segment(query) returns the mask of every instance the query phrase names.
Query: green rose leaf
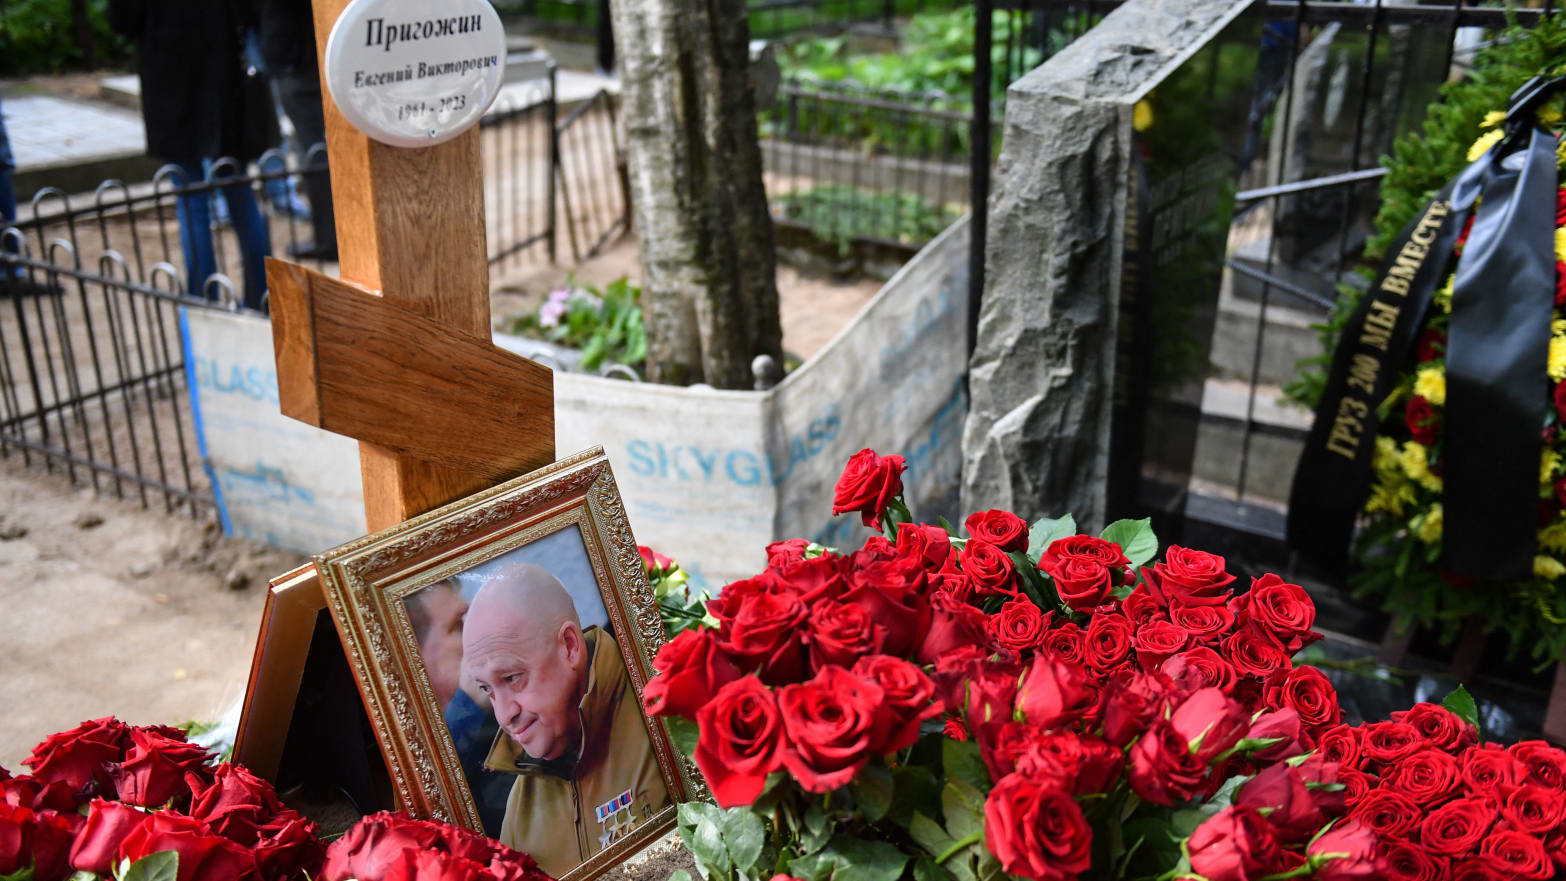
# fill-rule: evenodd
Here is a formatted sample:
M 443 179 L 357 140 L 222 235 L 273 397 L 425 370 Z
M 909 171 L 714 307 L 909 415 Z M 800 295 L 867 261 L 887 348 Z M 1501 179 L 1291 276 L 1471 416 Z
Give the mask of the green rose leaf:
M 885 817 L 892 803 L 894 784 L 892 771 L 878 760 L 869 763 L 858 773 L 850 785 L 859 814 L 865 819 L 875 823 Z
M 696 802 L 681 804 L 678 809 L 677 820 L 681 837 L 687 847 L 702 865 L 704 876 L 715 872 L 725 877 L 729 874 L 731 862 L 729 853 L 723 839 L 722 826 L 724 819 L 724 811 L 714 805 Z
M 915 812 L 923 812 L 926 816 L 936 813 L 939 809 L 940 786 L 930 768 L 918 765 L 905 765 L 892 770 L 894 795 L 888 816 L 897 825 L 907 829 Z
M 120 881 L 176 881 L 178 873 L 179 856 L 177 851 L 169 850 L 150 854 L 132 863 L 119 875 Z
M 1476 701 L 1461 683 L 1457 688 L 1445 697 L 1442 702 L 1442 706 L 1452 712 L 1469 725 L 1473 726 L 1475 730 L 1482 738 Z
M 762 819 L 746 807 L 737 807 L 726 810 L 723 821 L 722 836 L 734 865 L 738 870 L 752 875 L 766 842 L 766 826 Z
M 13 873 L 6 875 L 0 875 L 0 881 L 33 881 L 34 877 L 34 867 L 30 865 L 20 869 Z
M 815 874 L 807 881 L 897 881 L 910 859 L 909 855 L 903 853 L 894 846 L 884 841 L 869 841 L 840 835 L 816 856 L 793 860 L 790 864 L 791 872 L 805 860 L 814 860 L 815 864 L 807 866 Z
M 1069 514 L 1057 519 L 1043 518 L 1033 524 L 1029 532 L 1028 556 L 1036 561 L 1040 555 L 1053 541 L 1076 534 L 1077 528 L 1073 516 Z
M 913 873 L 915 881 L 952 881 L 952 874 L 928 857 L 918 859 L 914 864 Z
M 1134 570 L 1150 560 L 1157 554 L 1158 544 L 1149 517 L 1138 520 L 1122 519 L 1109 524 L 1101 534 L 1101 538 L 1119 545 Z
M 954 840 L 961 840 L 982 832 L 984 828 L 984 813 L 985 795 L 977 788 L 963 779 L 951 779 L 943 790 L 942 797 L 943 814 L 948 832 Z
M 942 765 L 949 780 L 964 780 L 976 787 L 983 788 L 990 786 L 988 770 L 982 759 L 980 748 L 976 742 L 945 739 L 942 743 Z

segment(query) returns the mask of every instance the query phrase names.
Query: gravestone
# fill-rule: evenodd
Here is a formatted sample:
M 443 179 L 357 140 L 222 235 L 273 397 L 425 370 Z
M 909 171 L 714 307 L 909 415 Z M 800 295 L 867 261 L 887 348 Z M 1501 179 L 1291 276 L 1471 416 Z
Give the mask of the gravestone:
M 964 435 L 963 511 L 999 506 L 1031 518 L 1070 512 L 1089 527 L 1122 516 L 1179 515 L 1192 462 L 1238 164 L 1246 136 L 1264 6 L 1230 0 L 1133 0 L 1011 87 L 990 218 L 978 343 L 970 364 L 971 404 Z

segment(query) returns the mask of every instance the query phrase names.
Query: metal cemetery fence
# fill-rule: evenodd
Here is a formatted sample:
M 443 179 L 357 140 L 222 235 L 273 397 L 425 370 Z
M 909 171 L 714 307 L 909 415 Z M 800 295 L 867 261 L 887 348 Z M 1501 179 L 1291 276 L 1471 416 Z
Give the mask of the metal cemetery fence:
M 47 187 L 34 195 L 19 224 L 0 233 L 0 457 L 15 454 L 98 490 L 193 513 L 214 507 L 189 411 L 188 370 L 219 370 L 208 364 L 187 365 L 179 307 L 241 309 L 245 303 L 244 261 L 233 223 L 211 225 L 213 272 L 197 285 L 188 278 L 177 216 L 179 200 L 200 200 L 218 217 L 229 207 L 221 194 L 242 186 L 257 197 L 273 254 L 286 258 L 309 240 L 311 225 L 297 196 L 312 175 L 324 175 L 324 144 L 308 152 L 304 169 L 291 167 L 282 153 L 270 150 L 250 170 L 229 159 L 214 162 L 203 180 L 187 182 L 179 168 L 167 165 L 149 182 L 128 185 L 108 180 L 86 197 Z M 550 81 L 523 89 L 481 121 L 487 235 L 491 268 L 502 271 L 525 262 L 553 261 L 558 256 L 558 198 L 574 258 L 589 257 L 630 224 L 611 97 L 601 93 L 558 120 L 552 71 Z M 263 376 L 206 376 L 218 386 L 240 386 L 262 406 L 277 406 Z M 317 255 L 299 261 L 331 275 L 337 271 L 332 255 Z M 251 305 L 265 306 L 264 285 L 252 282 Z

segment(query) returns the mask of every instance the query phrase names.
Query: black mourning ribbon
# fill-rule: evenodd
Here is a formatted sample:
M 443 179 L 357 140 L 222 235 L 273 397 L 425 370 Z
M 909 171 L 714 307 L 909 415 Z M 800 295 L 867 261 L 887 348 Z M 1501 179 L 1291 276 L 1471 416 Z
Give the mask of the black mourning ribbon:
M 1517 578 L 1530 574 L 1534 554 L 1541 428 L 1548 399 L 1544 385 L 1555 283 L 1553 245 L 1556 192 L 1555 138 L 1527 124 L 1537 103 L 1552 94 L 1561 82 L 1534 80 L 1513 97 L 1511 135 L 1466 168 L 1393 240 L 1382 268 L 1347 323 L 1334 354 L 1325 390 L 1293 479 L 1287 522 L 1288 544 L 1311 561 L 1334 572 L 1344 572 L 1355 523 L 1369 487 L 1379 408 L 1408 359 L 1436 286 L 1446 274 L 1456 240 L 1477 200 L 1480 206 L 1457 271 L 1447 348 L 1443 521 L 1444 566 L 1453 574 L 1482 578 Z
M 1530 578 L 1536 546 L 1541 436 L 1549 394 L 1546 375 L 1555 289 L 1554 241 L 1557 194 L 1556 137 L 1534 128 L 1525 149 L 1500 159 L 1497 152 L 1487 157 L 1490 167 L 1472 229 L 1457 269 L 1447 346 L 1443 523 L 1443 566 L 1454 575 L 1488 579 Z

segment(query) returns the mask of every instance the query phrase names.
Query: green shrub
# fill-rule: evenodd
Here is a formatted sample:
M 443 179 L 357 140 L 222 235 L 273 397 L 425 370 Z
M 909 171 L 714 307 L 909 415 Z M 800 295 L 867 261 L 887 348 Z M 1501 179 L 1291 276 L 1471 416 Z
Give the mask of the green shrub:
M 601 289 L 591 284 L 578 284 L 571 278 L 560 288 L 553 291 L 536 313 L 522 316 L 509 322 L 505 330 L 582 350 L 582 368 L 593 371 L 606 362 L 625 364 L 640 369 L 646 357 L 646 339 L 640 302 L 641 290 L 623 277 Z
M 4 0 L 0 5 L 0 76 L 21 76 L 81 69 L 89 65 L 85 47 L 78 44 L 72 17 L 70 0 Z M 108 27 L 106 16 L 107 0 L 88 0 L 86 7 L 95 67 L 107 67 L 125 65 L 131 55 L 131 45 Z
M 803 224 L 817 237 L 837 247 L 840 254 L 846 255 L 856 237 L 871 237 L 916 246 L 932 239 L 960 217 L 961 213 L 949 207 L 929 203 L 916 194 L 901 190 L 873 191 L 838 185 L 821 185 L 808 190 L 789 193 L 774 200 L 775 209 L 783 219 Z

